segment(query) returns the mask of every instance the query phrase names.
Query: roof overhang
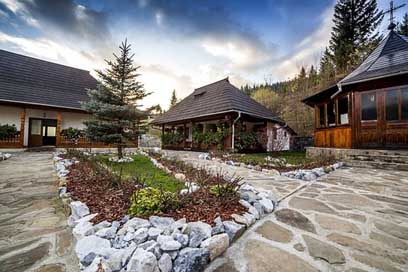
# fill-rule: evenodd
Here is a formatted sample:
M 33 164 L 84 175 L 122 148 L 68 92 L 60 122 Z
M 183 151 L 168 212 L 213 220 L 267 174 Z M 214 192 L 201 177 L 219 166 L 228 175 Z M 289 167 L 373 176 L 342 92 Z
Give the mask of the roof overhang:
M 85 113 L 89 113 L 85 110 L 80 108 L 70 107 L 61 106 L 55 105 L 45 104 L 39 103 L 35 103 L 22 101 L 10 100 L 0 99 L 0 103 L 12 104 L 22 106 L 27 106 L 44 107 L 56 109 L 60 109 L 72 111 L 77 111 Z

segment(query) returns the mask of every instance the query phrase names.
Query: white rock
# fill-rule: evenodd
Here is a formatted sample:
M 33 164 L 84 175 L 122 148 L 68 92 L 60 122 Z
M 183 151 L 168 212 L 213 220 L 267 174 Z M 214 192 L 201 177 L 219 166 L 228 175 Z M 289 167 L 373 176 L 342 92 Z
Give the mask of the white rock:
M 228 234 L 224 233 L 225 234 L 221 234 L 213 236 L 212 237 L 205 240 L 201 243 L 200 247 L 208 249 L 210 253 L 210 260 L 213 260 L 219 256 L 228 248 L 229 244 L 229 238 Z
M 90 235 L 94 233 L 93 224 L 87 221 L 82 221 L 75 226 L 73 230 L 73 234 L 77 240 L 83 239 L 86 236 Z
M 150 272 L 157 272 L 158 266 L 158 264 L 155 255 L 152 253 L 144 250 L 138 247 L 129 261 L 127 265 L 127 271 L 131 271 Z
M 202 241 L 211 237 L 211 233 L 212 229 L 210 225 L 203 222 L 197 221 L 199 222 L 194 222 L 188 223 L 184 233 L 188 234 L 190 239 L 189 243 L 189 247 L 198 247 Z
M 163 233 L 163 230 L 162 229 L 151 227 L 153 228 L 149 228 L 148 233 L 149 239 L 151 239 L 156 240 L 159 235 Z
M 108 260 L 107 261 L 108 264 L 112 271 L 120 271 L 122 267 L 122 260 L 124 257 L 126 253 L 127 255 L 126 249 L 116 250 L 112 255 L 110 255 Z
M 153 227 L 158 228 L 164 230 L 170 227 L 175 221 L 173 218 L 169 217 L 151 216 L 150 215 L 149 220 L 150 222 Z
M 252 207 L 252 205 L 247 201 L 243 199 L 240 199 L 239 202 L 241 205 L 248 209 Z
M 171 272 L 172 268 L 172 259 L 169 254 L 165 253 L 164 253 L 159 260 L 158 265 L 159 268 L 161 272 Z
M 126 222 L 118 232 L 118 235 L 122 235 L 127 234 L 125 233 L 129 231 L 129 227 L 130 228 L 134 230 L 141 228 L 149 228 L 151 225 L 149 221 L 145 219 L 134 217 Z
M 70 203 L 71 210 L 73 218 L 77 219 L 76 220 L 81 218 L 85 216 L 90 214 L 89 208 L 87 207 L 85 203 L 83 203 L 80 201 L 74 201 Z
M 249 213 L 255 217 L 255 219 L 259 219 L 260 217 L 260 215 L 258 211 L 255 207 L 251 206 L 248 210 Z
M 179 250 L 182 246 L 178 241 L 174 240 L 172 236 L 163 235 L 159 235 L 157 239 L 158 244 L 159 242 L 160 248 L 164 251 L 172 251 Z
M 271 200 L 264 197 L 262 197 L 260 201 L 259 199 L 260 206 L 261 205 L 266 213 L 270 213 L 273 212 L 274 208 L 274 205 L 272 201 Z
M 98 237 L 94 235 L 89 235 L 91 236 L 87 236 L 82 239 L 78 241 L 75 247 L 75 251 L 80 260 L 81 259 L 93 251 L 96 255 L 100 254 L 105 253 L 106 249 L 111 249 L 109 241 L 105 239 Z
M 238 224 L 232 221 L 224 221 L 223 223 L 225 230 L 226 234 L 228 234 L 230 242 L 234 241 L 235 240 L 240 236 L 241 236 L 245 229 L 245 226 L 240 224 Z

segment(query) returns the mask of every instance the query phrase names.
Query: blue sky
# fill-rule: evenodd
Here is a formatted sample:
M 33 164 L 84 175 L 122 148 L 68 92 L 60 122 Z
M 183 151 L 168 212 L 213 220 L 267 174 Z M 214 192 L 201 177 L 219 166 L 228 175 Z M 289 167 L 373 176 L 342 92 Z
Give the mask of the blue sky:
M 294 0 L 218 1 L 182 1 L 126 0 L 120 1 L 76 0 L 0 0 L 0 48 L 19 53 L 88 70 L 100 69 L 105 67 L 104 59 L 109 59 L 126 37 L 132 45 L 135 62 L 140 66 L 141 80 L 145 85 L 146 89 L 155 93 L 142 102 L 144 107 L 159 103 L 164 107 L 168 106 L 172 89 L 176 89 L 178 95 L 181 99 L 198 87 L 229 76 L 232 83 L 239 87 L 245 83 L 259 83 L 287 79 L 295 75 L 302 66 L 316 65 L 330 37 L 334 0 L 320 0 L 298 1 Z M 388 7 L 388 1 L 382 0 L 378 2 L 381 9 Z M 385 33 L 385 23 L 380 30 Z M 396 17 L 400 18 L 403 12 L 399 12 Z

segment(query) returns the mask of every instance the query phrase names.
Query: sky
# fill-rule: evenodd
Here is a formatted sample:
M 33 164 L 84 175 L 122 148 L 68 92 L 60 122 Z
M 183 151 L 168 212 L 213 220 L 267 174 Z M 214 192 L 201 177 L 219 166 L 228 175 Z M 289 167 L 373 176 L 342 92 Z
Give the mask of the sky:
M 228 0 L 194 0 L 64 0 L 0 0 L 0 49 L 14 52 L 91 71 L 94 76 L 94 70 L 106 68 L 105 60 L 114 58 L 112 53 L 118 53 L 120 43 L 126 39 L 131 44 L 135 64 L 140 66 L 140 80 L 144 85 L 146 90 L 153 93 L 142 101 L 142 108 L 160 103 L 166 110 L 170 101 L 171 93 L 175 88 L 178 98 L 184 98 L 196 88 L 227 77 L 236 86 L 289 79 L 297 74 L 302 66 L 317 65 L 323 50 L 328 45 L 332 24 L 333 8 L 336 0 L 254 0 L 250 1 Z M 389 7 L 389 0 L 378 0 L 380 10 Z M 380 28 L 381 33 L 386 33 L 386 22 Z M 407 9 L 396 13 L 398 20 Z

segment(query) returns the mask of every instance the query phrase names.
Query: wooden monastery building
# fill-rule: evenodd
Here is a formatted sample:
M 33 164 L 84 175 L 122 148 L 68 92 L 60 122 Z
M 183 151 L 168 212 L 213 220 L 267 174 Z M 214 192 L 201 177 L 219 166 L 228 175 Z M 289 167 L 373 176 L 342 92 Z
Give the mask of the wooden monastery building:
M 151 123 L 162 128 L 162 148 L 173 149 L 202 150 L 222 150 L 257 151 L 290 150 L 291 137 L 295 135 L 294 131 L 288 127 L 284 121 L 271 111 L 254 100 L 230 83 L 227 78 L 196 89 L 192 93 L 156 119 Z
M 324 90 L 303 100 L 308 105 L 315 109 L 315 147 L 346 148 L 408 149 L 408 37 L 397 34 L 391 27 L 390 32 L 363 62 L 360 66 L 335 85 Z
M 81 101 L 88 101 L 87 89 L 96 88 L 97 82 L 87 71 L 58 64 L 6 51 L 0 49 L 0 127 L 7 125 L 14 129 L 4 136 L 4 130 L 0 136 L 0 148 L 16 148 L 46 146 L 67 147 L 107 147 L 103 144 L 90 141 L 83 135 L 79 135 L 74 142 L 64 133 L 69 129 L 83 130 L 84 126 L 83 122 L 91 118 L 91 115 L 81 108 Z

